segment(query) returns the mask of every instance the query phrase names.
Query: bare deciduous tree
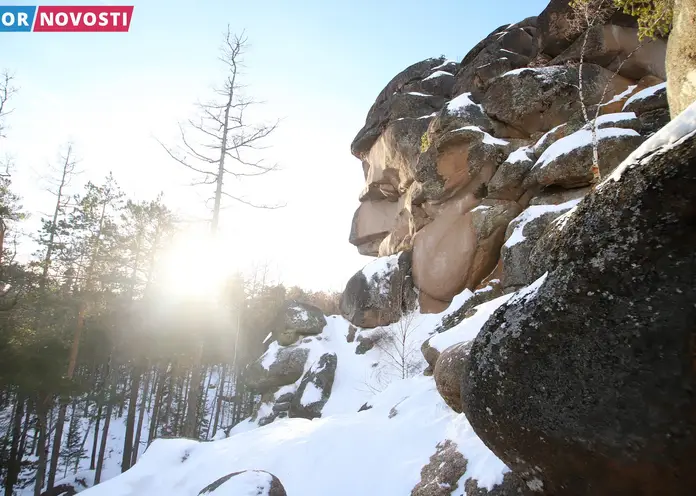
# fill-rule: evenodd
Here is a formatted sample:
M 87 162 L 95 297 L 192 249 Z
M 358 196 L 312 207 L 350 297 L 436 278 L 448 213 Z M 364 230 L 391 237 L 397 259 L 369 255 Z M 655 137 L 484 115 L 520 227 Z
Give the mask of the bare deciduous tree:
M 180 143 L 176 148 L 169 147 L 160 142 L 171 158 L 196 173 L 200 177 L 192 184 L 214 186 L 211 231 L 214 236 L 217 232 L 223 197 L 257 208 L 277 208 L 283 205 L 258 204 L 224 188 L 226 178 L 242 179 L 266 174 L 277 169 L 277 164 L 268 165 L 258 157 L 258 150 L 263 149 L 263 141 L 277 128 L 278 122 L 270 124 L 253 124 L 249 122 L 248 112 L 251 107 L 259 103 L 243 95 L 244 86 L 240 82 L 243 57 L 247 44 L 247 37 L 230 34 L 229 25 L 219 59 L 225 65 L 227 72 L 223 85 L 215 91 L 219 99 L 197 104 L 200 115 L 197 120 L 189 119 L 185 125 L 179 123 Z
M 0 74 L 0 138 L 5 138 L 4 129 L 4 118 L 13 111 L 9 107 L 9 102 L 12 97 L 18 90 L 14 85 L 14 76 L 9 73 L 6 71 Z
M 390 326 L 381 328 L 380 338 L 375 345 L 385 358 L 385 373 L 393 378 L 395 376 L 400 379 L 405 379 L 411 377 L 420 372 L 419 367 L 421 362 L 418 357 L 421 343 L 417 342 L 415 333 L 419 327 L 415 318 L 415 313 L 411 312 L 402 315 L 398 322 Z

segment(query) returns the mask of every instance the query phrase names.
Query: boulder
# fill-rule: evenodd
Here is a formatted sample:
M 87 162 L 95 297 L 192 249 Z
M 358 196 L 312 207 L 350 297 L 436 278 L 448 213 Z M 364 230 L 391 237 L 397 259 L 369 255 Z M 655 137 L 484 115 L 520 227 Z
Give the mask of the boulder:
M 673 20 L 667 48 L 666 61 L 667 75 L 667 90 L 670 113 L 673 118 L 677 116 L 696 100 L 696 81 L 694 81 L 694 71 L 696 71 L 696 40 L 694 36 L 694 19 L 696 19 L 696 2 L 692 0 L 675 0 L 673 8 Z
M 641 134 L 648 136 L 653 134 L 666 125 L 670 120 L 670 116 L 669 109 L 665 108 L 662 108 L 641 113 L 639 117 L 641 124 Z
M 659 109 L 664 109 L 668 107 L 667 90 L 667 86 L 665 82 L 657 85 L 648 87 L 632 95 L 626 102 L 623 107 L 623 112 L 633 112 L 639 115 L 651 111 Z
M 627 112 L 612 113 L 601 115 L 589 123 L 585 124 L 581 129 L 587 130 L 591 130 L 593 125 L 597 129 L 615 128 L 624 129 L 631 129 L 640 133 L 642 126 L 641 122 L 637 117 L 635 113 L 631 111 L 625 111 Z
M 454 88 L 454 94 L 460 94 L 466 92 L 470 92 L 477 96 L 482 95 L 490 80 L 504 73 L 517 68 L 524 67 L 536 56 L 537 48 L 534 39 L 537 29 L 531 26 L 522 27 L 511 25 L 489 37 L 480 51 L 468 61 L 462 63 L 462 67 L 456 76 L 457 81 Z
M 362 270 L 357 272 L 348 282 L 340 300 L 340 307 L 342 315 L 355 326 L 363 328 L 373 328 L 388 325 L 399 320 L 402 314 L 413 306 L 415 297 L 411 280 L 411 252 L 403 252 L 392 256 L 379 258 L 365 266 Z
M 552 145 L 557 141 L 579 130 L 584 126 L 584 122 L 579 119 L 575 119 L 575 120 L 561 124 L 544 133 L 533 146 L 532 150 L 535 156 L 538 158 Z
M 456 344 L 444 350 L 439 356 L 434 367 L 434 378 L 437 389 L 440 395 L 448 406 L 458 413 L 462 413 L 461 400 L 461 384 L 465 362 L 468 358 L 471 346 L 471 342 L 465 342 Z
M 562 53 L 582 34 L 573 23 L 574 14 L 571 5 L 571 0 L 551 0 L 549 4 L 537 18 L 538 42 L 540 51 L 555 57 Z M 637 24 L 636 19 L 617 10 L 608 19 L 607 24 L 635 28 Z
M 637 28 L 612 25 L 599 25 L 591 28 L 588 32 L 584 58 L 585 62 L 597 64 L 612 71 L 618 70 L 618 74 L 630 79 L 638 80 L 646 76 L 653 76 L 666 80 L 665 60 L 666 52 L 666 41 L 660 38 L 656 39 L 639 40 Z M 584 34 L 561 54 L 550 62 L 553 65 L 560 65 L 572 62 L 579 62 L 585 36 Z
M 488 184 L 488 198 L 493 199 L 516 201 L 523 195 L 524 189 L 522 185 L 525 177 L 536 161 L 534 154 L 531 147 L 526 146 L 519 148 L 509 155 L 505 161 L 500 166 Z
M 362 159 L 385 128 L 388 123 L 399 118 L 418 117 L 430 114 L 441 109 L 445 102 L 444 96 L 423 93 L 419 91 L 410 91 L 405 88 L 407 84 L 419 81 L 431 75 L 434 70 L 445 70 L 449 68 L 443 57 L 435 59 L 427 59 L 410 66 L 393 78 L 378 96 L 368 113 L 365 124 L 355 137 L 351 145 L 351 152 L 357 157 Z
M 378 253 L 379 245 L 394 227 L 399 207 L 397 202 L 383 200 L 381 201 L 373 201 L 369 200 L 361 203 L 353 217 L 349 238 L 349 242 L 358 247 L 359 253 L 363 255 L 376 256 Z
M 316 335 L 321 333 L 326 324 L 326 320 L 321 310 L 315 306 L 293 300 L 285 301 L 285 304 L 277 316 L 273 329 L 273 336 L 282 346 L 287 346 L 296 342 L 299 337 L 305 335 Z
M 482 106 L 474 102 L 471 93 L 464 93 L 449 101 L 431 122 L 428 127 L 428 138 L 432 143 L 438 138 L 453 130 L 468 126 L 475 126 L 488 133 L 493 132 L 493 125 L 490 119 L 485 113 Z
M 539 68 L 524 68 L 509 72 L 491 81 L 481 102 L 488 115 L 528 135 L 547 130 L 576 118 L 581 112 L 580 101 L 577 89 L 579 66 L 548 66 Z M 583 68 L 584 93 L 586 104 L 592 106 L 611 99 L 615 95 L 625 91 L 631 82 L 597 65 L 585 64 Z
M 452 301 L 452 298 L 466 288 L 473 290 L 493 269 L 497 263 L 507 224 L 520 213 L 521 207 L 515 202 L 488 200 L 470 211 L 461 211 L 456 204 L 442 212 L 429 224 L 416 234 L 414 241 L 413 258 L 413 272 L 414 284 L 419 290 L 440 301 Z
M 41 492 L 41 496 L 74 496 L 78 492 L 74 485 L 67 483 L 55 485 L 52 489 Z
M 437 444 L 435 453 L 429 458 L 429 463 L 422 467 L 421 472 L 421 479 L 411 492 L 411 496 L 450 496 L 458 487 L 459 481 L 466 471 L 468 462 L 466 458 L 457 450 L 457 444 L 449 440 Z
M 259 470 L 246 470 L 232 473 L 218 479 L 201 490 L 198 494 L 200 496 L 211 494 L 215 496 L 288 496 L 282 484 L 278 478 L 267 472 Z
M 581 199 L 574 199 L 558 205 L 548 204 L 530 206 L 509 224 L 505 236 L 506 241 L 501 250 L 502 272 L 502 284 L 504 288 L 527 286 L 541 275 L 535 272 L 533 266 L 528 262 L 535 246 L 551 222 L 578 204 Z
M 267 392 L 284 385 L 293 384 L 302 377 L 309 350 L 298 346 L 288 346 L 290 347 L 271 348 L 256 361 L 248 366 L 246 372 L 246 379 L 248 387 L 260 393 Z
M 457 192 L 470 185 L 477 190 L 491 179 L 497 167 L 509 153 L 509 142 L 493 137 L 476 126 L 465 126 L 439 135 L 419 157 L 415 178 L 421 183 L 424 197 L 428 200 L 440 202 L 452 197 Z
M 321 417 L 321 411 L 328 400 L 330 396 L 334 380 L 337 364 L 337 357 L 335 353 L 326 353 L 320 357 L 319 361 L 309 369 L 303 378 L 298 389 L 291 402 L 289 412 L 289 417 L 294 418 L 302 418 L 311 419 Z
M 392 121 L 372 146 L 365 159 L 369 166 L 365 187 L 360 197 L 360 201 L 389 199 L 395 202 L 413 180 L 414 173 L 421 148 L 421 139 L 433 117 L 427 116 L 423 118 L 405 118 Z
M 421 469 L 421 479 L 411 492 L 411 496 L 450 496 L 454 494 L 462 494 L 466 496 L 513 496 L 525 494 L 525 487 L 522 481 L 509 472 L 504 475 L 502 483 L 498 485 L 494 485 L 492 489 L 480 488 L 477 480 L 468 477 L 464 483 L 464 487 L 458 486 L 467 469 L 468 461 L 457 449 L 457 444 L 448 439 L 437 444 L 435 453 L 430 457 L 429 462 Z
M 665 494 L 678 496 L 696 494 L 696 370 L 694 360 L 696 309 L 696 214 L 696 140 L 688 116 L 652 138 L 610 178 L 582 201 L 547 248 L 550 271 L 495 312 L 474 341 L 462 383 L 462 406 L 476 433 L 503 462 L 540 493 L 571 495 L 623 494 L 642 495 Z
M 588 130 L 580 130 L 556 142 L 544 152 L 525 179 L 524 185 L 527 190 L 535 185 L 546 186 L 557 185 L 567 188 L 575 188 L 589 185 L 594 178 L 591 169 L 593 160 L 592 143 L 592 133 Z M 597 131 L 600 173 L 603 177 L 609 173 L 634 150 L 642 143 L 643 139 L 635 130 L 616 128 L 605 128 Z

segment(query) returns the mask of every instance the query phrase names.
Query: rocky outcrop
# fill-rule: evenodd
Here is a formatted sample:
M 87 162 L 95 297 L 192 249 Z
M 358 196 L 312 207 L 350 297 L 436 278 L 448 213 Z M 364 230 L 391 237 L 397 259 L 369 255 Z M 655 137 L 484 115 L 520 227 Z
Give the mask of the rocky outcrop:
M 577 88 L 579 75 L 578 66 L 557 65 L 537 68 L 524 68 L 509 72 L 491 82 L 482 100 L 482 104 L 488 115 L 518 130 L 523 136 L 545 131 L 562 124 L 578 116 L 581 112 L 581 105 Z M 607 100 L 624 91 L 630 85 L 630 81 L 620 76 L 616 76 L 610 71 L 594 64 L 583 64 L 584 96 L 587 105 L 592 106 Z
M 557 185 L 567 189 L 584 187 L 589 185 L 593 180 L 593 175 L 591 169 L 593 161 L 592 131 L 582 129 L 557 141 L 546 150 L 532 168 L 524 182 L 525 189 L 529 189 L 537 185 L 545 187 Z M 608 174 L 625 158 L 642 143 L 643 139 L 639 133 L 631 129 L 624 129 L 611 127 L 597 130 L 597 143 L 600 159 L 599 164 L 600 172 L 603 176 Z
M 421 479 L 411 492 L 411 496 L 450 496 L 454 494 L 462 494 L 462 489 L 465 496 L 510 496 L 523 494 L 524 484 L 510 472 L 505 475 L 501 484 L 494 485 L 492 489 L 479 488 L 476 480 L 472 478 L 465 479 L 463 488 L 459 487 L 459 483 L 467 470 L 468 461 L 457 449 L 457 444 L 449 440 L 437 444 L 435 453 L 430 457 L 429 462 L 421 469 Z
M 351 151 L 361 160 L 366 179 L 349 237 L 361 254 L 385 257 L 407 250 L 413 253 L 412 275 L 422 313 L 441 313 L 464 288 L 474 291 L 495 267 L 518 273 L 517 280 L 528 280 L 520 266 L 522 252 L 509 259 L 506 267 L 500 259 L 507 224 L 541 196 L 581 197 L 594 182 L 591 119 L 597 116 L 600 174 L 607 175 L 646 138 L 666 123 L 667 112 L 663 93 L 647 91 L 665 83 L 664 39 L 639 44 L 636 19 L 617 12 L 588 32 L 586 56 L 582 67 L 578 62 L 584 32 L 574 31 L 569 0 L 553 0 L 540 16 L 498 28 L 468 52 L 459 64 L 432 58 L 418 63 L 396 76 L 379 95 L 368 115 L 366 125 L 357 135 Z M 355 288 L 367 284 L 351 279 L 349 294 L 365 293 Z M 587 116 L 583 112 L 578 88 L 580 77 Z M 549 205 L 568 202 L 551 199 Z M 366 326 L 378 325 L 372 317 Z
M 373 328 L 390 324 L 396 322 L 405 311 L 412 307 L 415 296 L 411 279 L 411 255 L 408 251 L 397 255 L 381 258 L 369 264 L 355 274 L 348 282 L 340 300 L 340 307 L 342 315 L 354 325 L 361 328 Z
M 449 301 L 465 288 L 474 289 L 493 269 L 497 263 L 507 224 L 520 213 L 521 207 L 514 201 L 490 200 L 469 211 L 462 211 L 461 206 L 455 203 L 439 214 L 434 221 L 425 227 L 416 235 L 413 253 L 413 276 L 415 285 L 423 292 L 440 301 Z M 431 263 L 439 259 L 442 263 Z
M 275 476 L 267 472 L 259 470 L 247 470 L 239 472 L 231 473 L 219 479 L 202 489 L 197 495 L 201 496 L 210 494 L 216 496 L 287 496 L 285 489 L 279 479 Z
M 587 196 L 554 234 L 546 245 L 547 273 L 513 298 L 492 317 L 475 340 L 462 379 L 462 406 L 478 436 L 533 489 L 544 494 L 584 495 L 605 494 L 656 494 L 687 495 L 696 493 L 696 441 L 694 343 L 696 339 L 696 256 L 692 247 L 696 246 L 696 138 L 681 122 L 655 136 L 596 191 Z
M 274 339 L 281 345 L 286 346 L 293 344 L 302 336 L 320 334 L 326 324 L 326 320 L 321 310 L 309 304 L 299 302 L 292 300 L 286 302 L 278 314 L 272 331 Z
M 289 418 L 297 417 L 310 419 L 321 417 L 321 410 L 329 399 L 334 380 L 337 364 L 337 357 L 335 353 L 328 353 L 321 356 L 318 362 L 310 368 L 303 378 L 290 404 L 289 413 Z
M 432 58 L 413 64 L 393 78 L 382 91 L 368 113 L 365 125 L 357 135 L 351 145 L 351 150 L 354 155 L 360 156 L 368 152 L 388 123 L 399 118 L 416 117 L 430 114 L 438 110 L 444 105 L 447 87 L 441 88 L 444 94 L 438 95 L 433 95 L 429 93 L 421 93 L 423 80 L 433 75 L 436 71 L 450 72 L 455 68 L 443 58 Z M 429 90 L 434 90 L 433 85 L 425 83 Z
M 670 112 L 673 117 L 679 114 L 689 106 L 692 102 L 696 101 L 696 83 L 694 76 L 696 69 L 696 40 L 693 35 L 694 31 L 694 23 L 696 19 L 696 0 L 675 0 L 672 28 L 669 38 L 666 58 L 667 74 L 667 89 Z
M 270 349 L 256 361 L 248 366 L 246 372 L 247 387 L 261 393 L 267 392 L 282 386 L 294 383 L 302 377 L 309 353 L 308 349 L 296 345 L 287 347 L 274 347 Z
M 470 352 L 471 342 L 456 344 L 448 348 L 441 353 L 438 358 L 434 368 L 434 378 L 438 391 L 448 406 L 458 413 L 462 413 L 461 400 L 461 382 L 466 361 Z

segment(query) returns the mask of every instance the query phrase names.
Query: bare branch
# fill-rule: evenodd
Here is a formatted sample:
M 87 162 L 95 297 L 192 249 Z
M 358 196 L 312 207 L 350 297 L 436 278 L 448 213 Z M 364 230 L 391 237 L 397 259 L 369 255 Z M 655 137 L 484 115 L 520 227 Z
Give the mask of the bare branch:
M 223 191 L 222 195 L 226 197 L 234 200 L 241 203 L 255 208 L 272 210 L 282 208 L 286 206 L 286 204 L 270 205 L 264 205 L 256 204 L 252 202 L 242 198 L 235 196 Z

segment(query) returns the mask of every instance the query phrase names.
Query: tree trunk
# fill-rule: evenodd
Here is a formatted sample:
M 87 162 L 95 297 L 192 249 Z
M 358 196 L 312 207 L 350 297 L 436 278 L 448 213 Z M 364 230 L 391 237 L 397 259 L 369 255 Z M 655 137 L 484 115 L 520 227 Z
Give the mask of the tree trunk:
M 12 439 L 6 477 L 5 484 L 5 496 L 12 496 L 14 486 L 16 483 L 20 472 L 21 466 L 22 453 L 19 450 L 20 442 L 20 438 L 22 434 L 22 421 L 24 414 L 24 398 L 18 395 L 16 399 L 16 406 L 12 423 Z
M 40 399 L 37 403 L 37 417 L 38 439 L 37 447 L 38 457 L 38 463 L 35 477 L 34 496 L 40 496 L 44 483 L 47 460 L 47 435 L 48 405 L 50 401 L 50 396 Z
M 220 411 L 222 407 L 222 400 L 224 392 L 225 380 L 226 373 L 227 367 L 223 364 L 220 376 L 217 393 L 216 404 L 214 415 L 213 425 L 212 436 L 215 437 L 218 427 L 220 416 Z
M 118 378 L 118 372 L 117 367 L 114 366 L 110 372 L 111 376 L 110 380 L 109 395 L 103 429 L 98 458 L 96 466 L 94 485 L 99 484 L 101 477 L 109 432 L 109 428 L 112 414 L 113 413 L 114 399 Z
M 94 433 L 92 451 L 90 463 L 90 470 L 94 470 L 95 468 L 96 459 L 98 444 L 101 417 L 102 415 L 102 404 L 100 403 L 98 408 L 95 427 L 95 431 Z
M 132 371 L 131 386 L 126 423 L 126 427 L 121 467 L 121 471 L 124 472 L 130 468 L 131 464 L 133 444 L 137 402 L 139 394 L 140 384 L 142 373 L 142 369 L 140 365 L 135 365 Z
M 160 415 L 162 407 L 162 399 L 165 385 L 168 373 L 160 373 L 158 378 L 157 391 L 156 391 L 150 424 L 147 443 L 148 447 L 155 438 L 157 434 L 157 430 L 160 420 Z
M 136 463 L 139 451 L 140 442 L 143 423 L 147 400 L 149 392 L 150 380 L 151 374 L 147 373 L 145 377 L 145 381 L 143 389 L 143 394 L 139 409 L 139 413 L 137 427 L 135 433 L 135 439 L 133 444 L 131 466 L 132 466 Z
M 196 429 L 198 422 L 199 399 L 200 391 L 200 385 L 202 378 L 202 368 L 200 364 L 202 356 L 202 344 L 200 350 L 196 354 L 196 358 L 191 373 L 189 386 L 187 389 L 187 405 L 185 421 L 182 433 L 183 437 L 192 438 L 196 438 Z
M 55 480 L 62 442 L 64 426 L 67 410 L 67 403 L 62 397 L 58 414 L 52 452 L 51 455 L 49 472 L 48 473 L 47 490 L 53 489 Z

